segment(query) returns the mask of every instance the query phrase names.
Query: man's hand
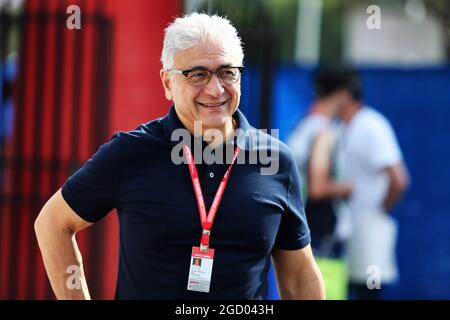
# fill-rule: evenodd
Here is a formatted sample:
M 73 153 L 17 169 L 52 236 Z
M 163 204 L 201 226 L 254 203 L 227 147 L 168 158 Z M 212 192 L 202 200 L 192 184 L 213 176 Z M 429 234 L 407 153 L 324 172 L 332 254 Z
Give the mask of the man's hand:
M 45 267 L 53 290 L 58 299 L 90 299 L 89 292 L 84 274 L 81 255 L 77 245 L 75 237 L 76 233 L 92 224 L 82 219 L 71 209 L 62 196 L 61 190 L 58 190 L 45 205 L 41 211 L 35 222 L 35 231 L 44 262 Z
M 274 249 L 272 253 L 272 257 L 275 270 L 277 277 L 278 286 L 281 299 L 285 300 L 321 300 L 325 299 L 325 289 L 321 273 L 314 259 L 310 245 L 298 250 L 288 250 Z

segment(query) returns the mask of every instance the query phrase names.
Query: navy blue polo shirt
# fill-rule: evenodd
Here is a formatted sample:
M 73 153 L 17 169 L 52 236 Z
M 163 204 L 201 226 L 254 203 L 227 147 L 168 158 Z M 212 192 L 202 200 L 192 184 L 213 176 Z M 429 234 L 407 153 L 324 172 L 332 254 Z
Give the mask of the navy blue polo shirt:
M 258 155 L 276 145 L 279 150 L 278 171 L 274 174 L 262 174 L 263 163 L 236 163 L 232 170 L 211 231 L 210 247 L 216 250 L 209 293 L 187 291 L 187 284 L 192 246 L 198 246 L 202 231 L 197 204 L 187 164 L 174 164 L 170 154 L 179 141 L 171 141 L 172 131 L 183 127 L 173 106 L 166 116 L 143 124 L 133 131 L 115 133 L 110 141 L 102 146 L 85 164 L 66 181 L 62 188 L 62 195 L 71 208 L 83 219 L 90 222 L 97 222 L 113 209 L 117 209 L 120 233 L 119 254 L 119 268 L 116 291 L 116 299 L 265 299 L 267 292 L 267 275 L 272 249 L 296 250 L 304 247 L 310 243 L 310 236 L 301 199 L 299 174 L 291 152 L 286 145 L 265 134 L 265 143 L 251 143 L 241 135 L 229 143 L 237 144 L 241 149 L 240 156 Z M 228 164 L 203 162 L 196 166 L 208 211 Z M 261 132 L 250 126 L 243 114 L 238 109 L 233 116 L 242 132 Z

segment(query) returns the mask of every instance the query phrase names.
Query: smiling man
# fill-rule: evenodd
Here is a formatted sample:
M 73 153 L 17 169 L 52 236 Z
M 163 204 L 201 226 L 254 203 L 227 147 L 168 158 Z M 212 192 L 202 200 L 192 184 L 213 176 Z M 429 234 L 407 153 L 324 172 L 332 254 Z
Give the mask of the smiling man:
M 239 110 L 241 74 L 243 70 L 243 49 L 235 28 L 225 18 L 195 13 L 176 20 L 166 28 L 162 58 L 163 67 L 160 74 L 166 97 L 173 105 L 165 117 L 151 121 L 130 132 L 119 132 L 76 172 L 46 204 L 36 220 L 35 229 L 47 272 L 56 296 L 62 299 L 86 299 L 90 297 L 75 236 L 77 232 L 100 220 L 113 209 L 117 208 L 120 230 L 119 271 L 116 292 L 116 299 L 264 299 L 267 294 L 267 275 L 271 257 L 274 263 L 281 297 L 287 299 L 324 299 L 323 281 L 310 250 L 310 236 L 300 195 L 299 175 L 290 150 L 275 138 L 257 133 Z M 277 171 L 269 175 L 261 173 L 262 164 L 235 160 L 250 158 L 262 150 L 276 154 Z M 79 271 L 79 288 L 66 287 L 68 266 L 76 266 Z M 191 152 L 192 145 L 199 145 L 201 149 L 212 148 L 211 159 L 200 158 Z M 224 146 L 233 151 L 226 161 L 214 158 Z M 175 163 L 172 152 L 181 142 L 183 163 Z M 189 138 L 180 142 L 173 138 L 181 131 Z M 252 144 L 237 131 L 256 137 Z M 194 261 L 201 261 L 201 268 L 194 268 Z
M 180 120 L 188 130 L 193 131 L 194 121 L 201 121 L 203 130 L 212 129 L 220 129 L 224 135 L 233 131 L 233 125 L 232 116 L 238 108 L 240 97 L 240 74 L 243 69 L 241 66 L 242 62 L 228 50 L 224 49 L 221 43 L 201 43 L 193 47 L 178 51 L 174 56 L 173 68 L 168 68 L 161 70 L 161 76 L 167 99 L 176 101 L 175 110 Z

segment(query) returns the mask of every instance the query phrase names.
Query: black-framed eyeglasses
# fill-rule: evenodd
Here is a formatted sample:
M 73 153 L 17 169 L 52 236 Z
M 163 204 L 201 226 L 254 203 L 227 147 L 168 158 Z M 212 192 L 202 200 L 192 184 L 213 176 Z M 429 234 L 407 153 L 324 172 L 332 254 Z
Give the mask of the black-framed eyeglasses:
M 184 75 L 188 81 L 189 84 L 195 86 L 200 86 L 207 85 L 210 81 L 214 72 L 222 84 L 230 84 L 238 82 L 240 78 L 241 74 L 245 67 L 224 66 L 219 68 L 215 71 L 212 71 L 206 68 L 200 67 L 186 70 L 172 69 L 166 71 Z

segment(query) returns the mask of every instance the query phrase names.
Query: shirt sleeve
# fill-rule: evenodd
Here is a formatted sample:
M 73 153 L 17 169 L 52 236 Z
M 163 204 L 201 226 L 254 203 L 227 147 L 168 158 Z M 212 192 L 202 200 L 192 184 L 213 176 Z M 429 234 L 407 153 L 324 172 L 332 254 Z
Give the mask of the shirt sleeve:
M 110 141 L 101 146 L 95 154 L 77 171 L 65 182 L 61 190 L 63 197 L 70 207 L 83 219 L 89 222 L 96 222 L 102 218 L 115 207 L 117 207 L 117 194 L 120 169 L 120 146 L 118 136 L 114 135 Z
M 289 178 L 289 184 L 287 194 L 287 209 L 283 214 L 280 226 L 274 246 L 277 248 L 285 250 L 294 250 L 301 249 L 308 245 L 311 241 L 309 228 L 307 222 L 303 203 L 301 193 L 301 187 L 300 176 L 297 167 L 292 160 Z
M 389 166 L 396 164 L 401 161 L 402 157 L 400 149 L 394 132 L 387 120 L 382 119 L 378 119 L 378 121 L 372 123 L 373 129 L 368 132 L 369 136 L 368 141 L 371 148 L 367 148 L 367 154 L 368 158 L 367 161 L 374 170 L 381 170 Z

